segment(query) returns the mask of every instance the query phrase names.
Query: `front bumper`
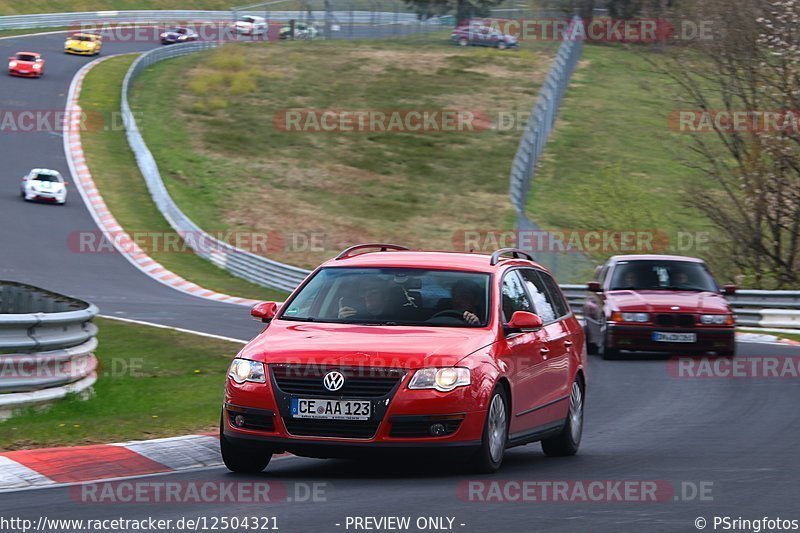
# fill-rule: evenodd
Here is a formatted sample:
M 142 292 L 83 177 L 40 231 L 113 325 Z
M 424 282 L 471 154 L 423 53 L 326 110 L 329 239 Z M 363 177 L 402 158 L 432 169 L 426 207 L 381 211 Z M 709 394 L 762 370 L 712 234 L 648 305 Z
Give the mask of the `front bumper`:
M 665 327 L 654 325 L 620 325 L 608 324 L 607 347 L 621 350 L 696 354 L 709 352 L 732 353 L 735 349 L 735 327 L 697 327 L 685 328 Z M 695 333 L 697 342 L 662 342 L 653 340 L 653 332 L 682 333 Z
M 21 77 L 40 77 L 44 71 L 41 70 L 21 70 L 17 68 L 13 69 L 9 68 L 9 75 Z
M 78 55 L 84 55 L 86 56 L 93 55 L 99 52 L 97 49 L 86 50 L 70 48 L 65 47 L 64 51 L 69 54 Z
M 288 394 L 278 387 L 273 376 L 265 383 L 251 383 L 237 384 L 228 378 L 226 382 L 223 427 L 224 436 L 233 439 L 260 442 L 271 449 L 316 457 L 330 457 L 348 455 L 352 450 L 381 449 L 457 448 L 470 449 L 480 446 L 487 407 L 481 404 L 472 386 L 462 387 L 445 394 L 434 390 L 413 390 L 406 388 L 410 377 L 407 373 L 387 395 L 379 397 L 348 398 L 302 394 Z M 361 399 L 370 401 L 372 417 L 367 421 L 352 422 L 294 418 L 291 413 L 291 399 L 301 397 L 328 399 Z M 237 415 L 242 415 L 237 424 L 233 421 Z

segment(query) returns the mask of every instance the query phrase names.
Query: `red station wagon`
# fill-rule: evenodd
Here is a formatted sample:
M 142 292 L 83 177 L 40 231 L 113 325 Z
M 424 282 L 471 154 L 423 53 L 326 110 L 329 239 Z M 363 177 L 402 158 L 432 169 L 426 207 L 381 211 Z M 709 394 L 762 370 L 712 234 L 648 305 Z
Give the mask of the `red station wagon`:
M 265 469 L 273 454 L 285 452 L 312 457 L 343 457 L 387 449 L 420 453 L 443 450 L 451 457 L 459 451 L 472 471 L 491 472 L 500 468 L 505 448 L 540 441 L 547 455 L 571 455 L 577 452 L 581 439 L 586 378 L 586 353 L 583 330 L 554 279 L 524 251 L 501 249 L 491 255 L 414 251 L 394 245 L 369 244 L 351 247 L 315 270 L 283 305 L 265 301 L 253 307 L 252 315 L 269 325 L 234 358 L 227 377 L 221 421 L 221 450 L 226 467 L 236 472 L 257 472 Z
M 676 352 L 695 355 L 714 353 L 721 356 L 733 356 L 735 352 L 735 323 L 732 310 L 724 295 L 735 294 L 736 286 L 728 285 L 720 289 L 703 261 L 697 258 L 663 255 L 624 255 L 613 257 L 597 271 L 597 279 L 590 282 L 583 312 L 586 323 L 586 336 L 589 352 L 598 352 L 605 358 L 616 357 L 620 351 Z

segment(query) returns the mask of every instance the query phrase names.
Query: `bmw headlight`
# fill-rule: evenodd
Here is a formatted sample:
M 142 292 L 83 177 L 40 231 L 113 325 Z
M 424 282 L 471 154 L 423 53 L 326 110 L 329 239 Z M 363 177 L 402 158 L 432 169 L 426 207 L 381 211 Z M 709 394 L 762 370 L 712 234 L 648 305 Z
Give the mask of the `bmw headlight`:
M 733 325 L 733 319 L 732 315 L 724 314 L 705 314 L 700 317 L 701 323 L 705 325 Z
M 266 383 L 266 375 L 263 363 L 258 362 L 245 359 L 237 358 L 232 361 L 228 375 L 237 383 L 241 384 L 245 382 Z
M 465 386 L 470 384 L 470 370 L 467 368 L 455 367 L 448 367 L 444 368 L 425 368 L 416 371 L 409 384 L 409 389 L 434 389 L 443 392 L 449 392 L 460 386 Z
M 648 313 L 622 313 L 622 318 L 624 322 L 648 322 L 650 318 Z

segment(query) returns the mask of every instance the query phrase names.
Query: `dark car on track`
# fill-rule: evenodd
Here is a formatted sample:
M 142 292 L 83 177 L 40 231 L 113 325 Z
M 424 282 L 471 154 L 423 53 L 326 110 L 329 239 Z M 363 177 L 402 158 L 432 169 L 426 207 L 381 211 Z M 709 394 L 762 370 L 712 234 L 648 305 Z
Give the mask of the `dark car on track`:
M 737 288 L 733 285 L 727 285 L 720 289 L 704 262 L 698 258 L 664 255 L 623 255 L 613 257 L 604 265 L 597 269 L 596 279 L 588 283 L 588 292 L 583 311 L 589 353 L 596 351 L 606 358 L 617 356 L 621 350 L 691 354 L 705 354 L 712 352 L 721 356 L 733 356 L 735 352 L 735 322 L 732 309 L 724 295 L 733 295 Z
M 451 34 L 450 40 L 461 46 L 483 46 L 504 49 L 519 48 L 519 41 L 513 36 L 506 34 L 488 25 L 473 23 L 457 27 Z
M 314 271 L 282 305 L 265 301 L 252 308 L 253 316 L 269 324 L 265 330 L 240 351 L 229 369 L 221 418 L 221 451 L 226 467 L 237 472 L 257 472 L 265 469 L 273 454 L 284 452 L 313 457 L 362 456 L 388 450 L 428 456 L 437 452 L 464 459 L 465 469 L 491 473 L 499 468 L 506 448 L 540 441 L 546 455 L 575 455 L 581 440 L 586 374 L 584 332 L 553 277 L 524 252 L 505 248 L 490 255 L 415 251 L 389 244 L 352 246 Z
M 195 41 L 199 40 L 199 35 L 193 30 L 183 27 L 177 27 L 175 28 L 171 28 L 160 34 L 160 38 L 161 44 L 171 44 Z

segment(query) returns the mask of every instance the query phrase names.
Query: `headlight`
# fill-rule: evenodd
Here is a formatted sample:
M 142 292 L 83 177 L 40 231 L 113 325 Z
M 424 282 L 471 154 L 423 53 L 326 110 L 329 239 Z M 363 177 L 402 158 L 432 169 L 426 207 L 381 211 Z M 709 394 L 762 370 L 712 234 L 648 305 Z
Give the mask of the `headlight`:
M 232 361 L 228 375 L 237 383 L 243 383 L 249 381 L 259 383 L 266 383 L 265 371 L 263 363 L 237 358 Z
M 721 314 L 711 315 L 706 314 L 701 316 L 701 323 L 705 325 L 731 325 L 734 323 L 732 315 L 725 314 Z
M 470 384 L 470 372 L 468 368 L 454 367 L 448 367 L 446 368 L 426 368 L 418 370 L 412 378 L 409 384 L 409 389 L 434 389 L 443 392 L 447 392 L 461 386 L 465 386 Z
M 614 312 L 611 317 L 611 321 L 618 322 L 636 322 L 640 323 L 649 322 L 650 317 L 648 313 L 636 313 L 626 312 L 622 313 L 618 312 Z
M 38 64 L 34 64 L 32 68 L 36 70 L 41 69 L 42 65 L 37 63 Z
M 9 63 L 9 68 L 14 68 L 16 67 L 18 63 L 16 61 L 12 61 L 10 62 Z

